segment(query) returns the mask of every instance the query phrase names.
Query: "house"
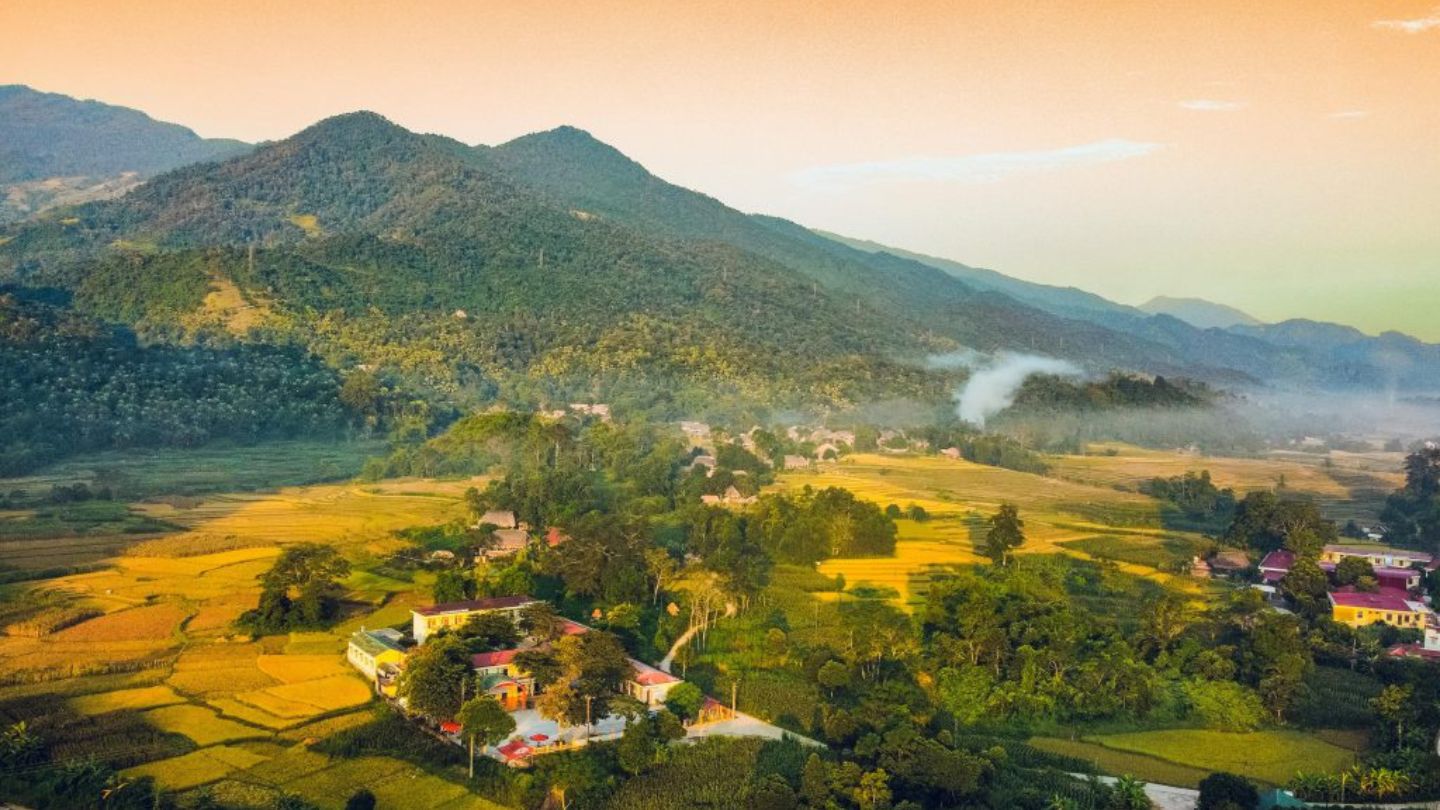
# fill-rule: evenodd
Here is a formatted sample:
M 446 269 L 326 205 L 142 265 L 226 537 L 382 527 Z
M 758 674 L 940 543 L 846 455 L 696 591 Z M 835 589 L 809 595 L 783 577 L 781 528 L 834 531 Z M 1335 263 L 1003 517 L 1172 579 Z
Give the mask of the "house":
M 1209 558 L 1208 563 L 1215 576 L 1233 576 L 1244 573 L 1250 568 L 1251 562 L 1248 556 L 1244 551 L 1236 550 L 1228 550 L 1215 553 Z
M 705 696 L 699 709 L 695 723 L 702 724 L 734 719 L 735 714 L 729 707 L 710 697 Z
M 727 487 L 723 495 L 705 494 L 700 497 L 702 504 L 714 506 L 741 506 L 753 504 L 759 500 L 756 496 L 744 496 L 734 485 Z
M 519 613 L 523 608 L 538 601 L 526 595 L 517 595 L 437 604 L 412 610 L 412 635 L 418 644 L 423 644 L 432 634 L 445 629 L 455 629 L 465 624 L 471 616 L 489 612 L 500 612 L 518 623 Z
M 960 460 L 962 456 L 960 449 L 952 446 L 944 448 L 940 451 L 940 455 L 953 460 Z
M 810 460 L 804 456 L 794 455 L 785 455 L 783 459 L 783 469 L 788 470 L 797 470 L 808 469 L 810 465 Z
M 1387 654 L 1392 657 L 1403 658 L 1415 658 L 1430 661 L 1440 661 L 1440 628 L 1432 621 L 1427 621 L 1424 630 L 1423 641 L 1419 643 L 1405 643 L 1393 645 L 1387 650 Z
M 497 529 L 492 534 L 493 544 L 489 547 L 481 550 L 479 555 L 487 559 L 492 559 L 507 556 L 523 550 L 529 543 L 529 533 L 526 529 L 514 528 L 510 529 Z
M 1381 546 L 1331 544 L 1324 546 L 1321 555 L 1321 563 L 1337 563 L 1348 557 L 1361 557 L 1366 559 L 1375 567 L 1407 568 L 1418 566 L 1423 568 L 1431 566 L 1434 561 L 1430 553 L 1414 550 L 1397 549 Z
M 1192 558 L 1190 566 L 1190 573 L 1192 577 L 1203 579 L 1209 579 L 1212 575 L 1212 570 L 1210 565 L 1203 559 L 1198 556 Z
M 818 445 L 815 449 L 814 455 L 816 459 L 825 460 L 838 458 L 841 452 L 839 447 L 832 443 L 826 443 Z
M 403 636 L 399 631 L 387 628 L 368 630 L 363 628 L 351 635 L 347 648 L 347 661 L 375 684 L 381 680 L 381 671 L 386 668 L 397 669 L 405 657 L 405 649 L 401 642 Z
M 454 552 L 447 549 L 439 549 L 431 552 L 428 559 L 432 562 L 453 564 L 456 560 L 456 556 Z
M 1377 623 L 1383 623 L 1402 628 L 1422 628 L 1426 626 L 1426 617 L 1433 614 L 1422 602 L 1411 599 L 1407 592 L 1393 589 L 1384 589 L 1374 592 L 1357 591 L 1351 585 L 1329 593 L 1329 600 L 1332 607 L 1332 619 L 1355 628 Z
M 683 681 L 679 678 L 654 667 L 648 665 L 634 659 L 630 659 L 633 671 L 631 678 L 624 685 L 625 693 L 635 698 L 651 708 L 662 706 L 671 689 Z
M 472 658 L 472 664 L 480 688 L 487 694 L 495 698 L 508 713 L 528 708 L 535 691 L 535 682 L 532 676 L 515 664 L 514 660 L 520 649 L 512 649 L 475 654 Z
M 701 467 L 705 468 L 707 477 L 713 476 L 717 465 L 717 461 L 715 457 L 711 455 L 701 455 L 695 457 L 691 463 L 691 470 L 697 467 Z
M 1382 589 L 1386 588 L 1405 591 L 1420 587 L 1424 573 L 1416 568 L 1377 565 L 1369 557 L 1377 580 Z M 1283 580 L 1293 566 L 1296 558 L 1293 552 L 1284 549 L 1269 552 L 1259 565 L 1261 576 L 1264 582 L 1274 584 Z M 1334 572 L 1339 561 L 1333 556 L 1329 561 L 1323 558 L 1319 561 L 1319 567 L 1328 574 Z
M 1262 560 L 1258 567 L 1263 581 L 1268 584 L 1278 583 L 1288 574 L 1295 561 L 1295 553 L 1290 551 L 1281 549 L 1269 552 Z
M 476 524 L 477 528 L 484 525 L 491 525 L 499 529 L 514 529 L 519 528 L 519 522 L 515 513 L 507 510 L 492 510 L 484 513 Z

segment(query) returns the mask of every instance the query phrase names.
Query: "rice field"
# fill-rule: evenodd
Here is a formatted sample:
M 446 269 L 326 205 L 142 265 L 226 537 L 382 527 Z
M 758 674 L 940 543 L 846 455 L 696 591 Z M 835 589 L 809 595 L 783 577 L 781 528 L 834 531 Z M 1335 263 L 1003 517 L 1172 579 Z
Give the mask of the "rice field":
M 266 732 L 249 725 L 222 718 L 211 709 L 189 704 L 181 704 L 152 709 L 143 713 L 146 722 L 163 731 L 181 734 L 201 746 L 267 736 Z
M 1206 771 L 1226 771 L 1247 776 L 1264 784 L 1277 786 L 1285 784 L 1298 772 L 1329 772 L 1343 770 L 1356 762 L 1356 751 L 1333 744 L 1316 735 L 1286 730 L 1267 730 L 1245 733 L 1233 733 L 1196 729 L 1172 729 L 1085 737 L 1085 741 L 1118 751 L 1134 753 Z
M 92 453 L 55 463 L 23 477 L 0 478 L 0 490 L 8 493 L 19 489 L 33 497 L 48 492 L 52 486 L 84 483 L 92 487 L 109 486 L 120 499 L 133 500 L 165 495 L 192 495 L 204 493 L 295 486 L 351 478 L 359 472 L 366 458 L 385 452 L 384 441 L 281 441 L 249 446 L 214 445 L 195 449 L 170 448 Z
M 1209 470 L 1217 486 L 1233 488 L 1239 493 L 1275 488 L 1282 480 L 1287 490 L 1316 497 L 1330 518 L 1373 520 L 1386 495 L 1403 484 L 1403 453 L 1353 453 L 1333 452 L 1326 456 L 1282 451 L 1255 458 L 1213 457 L 1175 451 L 1153 450 L 1130 445 L 1109 443 L 1089 446 L 1089 454 L 1047 457 L 1052 475 L 1070 481 L 1133 490 L 1152 478 L 1178 476 L 1190 471 Z
M 162 603 L 123 610 L 96 617 L 72 626 L 53 634 L 55 639 L 62 642 L 72 641 L 116 642 L 121 641 L 163 640 L 172 638 L 189 615 L 181 606 L 171 603 Z
M 182 703 L 184 699 L 167 686 L 157 685 L 74 697 L 68 701 L 70 708 L 82 714 L 90 715 L 122 710 L 141 710 Z
M 155 761 L 125 770 L 124 775 L 135 778 L 152 777 L 160 788 L 176 791 L 185 790 L 217 781 L 237 770 L 248 768 L 263 762 L 268 758 L 234 746 L 218 745 L 201 749 L 176 757 Z
M 922 598 L 929 579 L 937 573 L 984 560 L 979 551 L 988 518 L 1004 502 L 1017 504 L 1025 524 L 1027 543 L 1017 551 L 1022 554 L 1065 554 L 1090 560 L 1093 556 L 1075 543 L 1101 537 L 1133 538 L 1137 544 L 1158 543 L 1185 535 L 1161 528 L 1161 506 L 1152 498 L 1136 493 L 933 456 L 860 454 L 814 471 L 784 474 L 775 488 L 790 491 L 805 487 L 841 486 L 876 504 L 919 505 L 932 515 L 929 521 L 899 520 L 896 552 L 892 557 L 831 559 L 821 563 L 820 572 L 827 576 L 843 575 L 848 586 L 866 586 L 893 593 L 897 602 L 906 606 Z M 1187 590 L 1196 590 L 1195 584 L 1139 562 L 1119 560 L 1121 570 Z
M 212 794 L 216 800 L 228 806 L 255 808 L 271 808 L 275 795 L 281 791 L 296 794 L 324 808 L 341 808 L 351 792 L 366 787 L 376 795 L 378 806 L 442 810 L 499 810 L 502 806 L 470 793 L 464 786 L 443 779 L 402 761 L 381 757 L 364 757 L 352 759 L 331 759 L 297 746 L 213 785 Z

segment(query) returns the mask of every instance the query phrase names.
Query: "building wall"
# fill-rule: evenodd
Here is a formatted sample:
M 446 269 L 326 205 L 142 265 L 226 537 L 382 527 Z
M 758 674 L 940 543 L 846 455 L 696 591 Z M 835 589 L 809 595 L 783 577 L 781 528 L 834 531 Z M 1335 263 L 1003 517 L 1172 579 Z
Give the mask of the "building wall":
M 1332 608 L 1332 616 L 1335 621 L 1354 627 L 1359 627 L 1377 623 L 1384 623 L 1399 627 L 1420 627 L 1420 615 L 1409 611 L 1393 611 L 1335 605 Z

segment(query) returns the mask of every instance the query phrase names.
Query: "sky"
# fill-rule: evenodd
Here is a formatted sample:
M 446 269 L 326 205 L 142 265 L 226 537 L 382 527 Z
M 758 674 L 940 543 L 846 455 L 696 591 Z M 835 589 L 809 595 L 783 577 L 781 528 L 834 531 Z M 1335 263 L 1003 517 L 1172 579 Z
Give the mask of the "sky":
M 282 138 L 330 114 L 370 108 L 411 129 L 491 144 L 565 123 L 587 129 L 670 181 L 710 194 L 734 206 L 1048 283 L 1081 287 L 1128 304 L 1159 295 L 1206 297 L 1268 320 L 1305 317 L 1440 338 L 1440 0 L 1091 0 L 1087 2 L 688 0 L 465 2 L 213 0 L 0 0 L 0 81 L 126 105 L 211 135 L 258 140 Z

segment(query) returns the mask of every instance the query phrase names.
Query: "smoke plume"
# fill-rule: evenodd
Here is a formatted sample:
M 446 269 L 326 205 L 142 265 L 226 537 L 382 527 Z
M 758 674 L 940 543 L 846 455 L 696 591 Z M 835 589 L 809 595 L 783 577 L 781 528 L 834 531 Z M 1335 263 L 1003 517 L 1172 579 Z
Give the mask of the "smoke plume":
M 1063 376 L 1077 376 L 1083 374 L 1080 369 L 1067 361 L 1035 355 L 1003 353 L 998 353 L 984 366 L 976 367 L 971 376 L 957 392 L 957 412 L 960 418 L 982 428 L 988 419 L 1011 405 L 1018 390 L 1028 377 L 1035 374 L 1049 374 Z

